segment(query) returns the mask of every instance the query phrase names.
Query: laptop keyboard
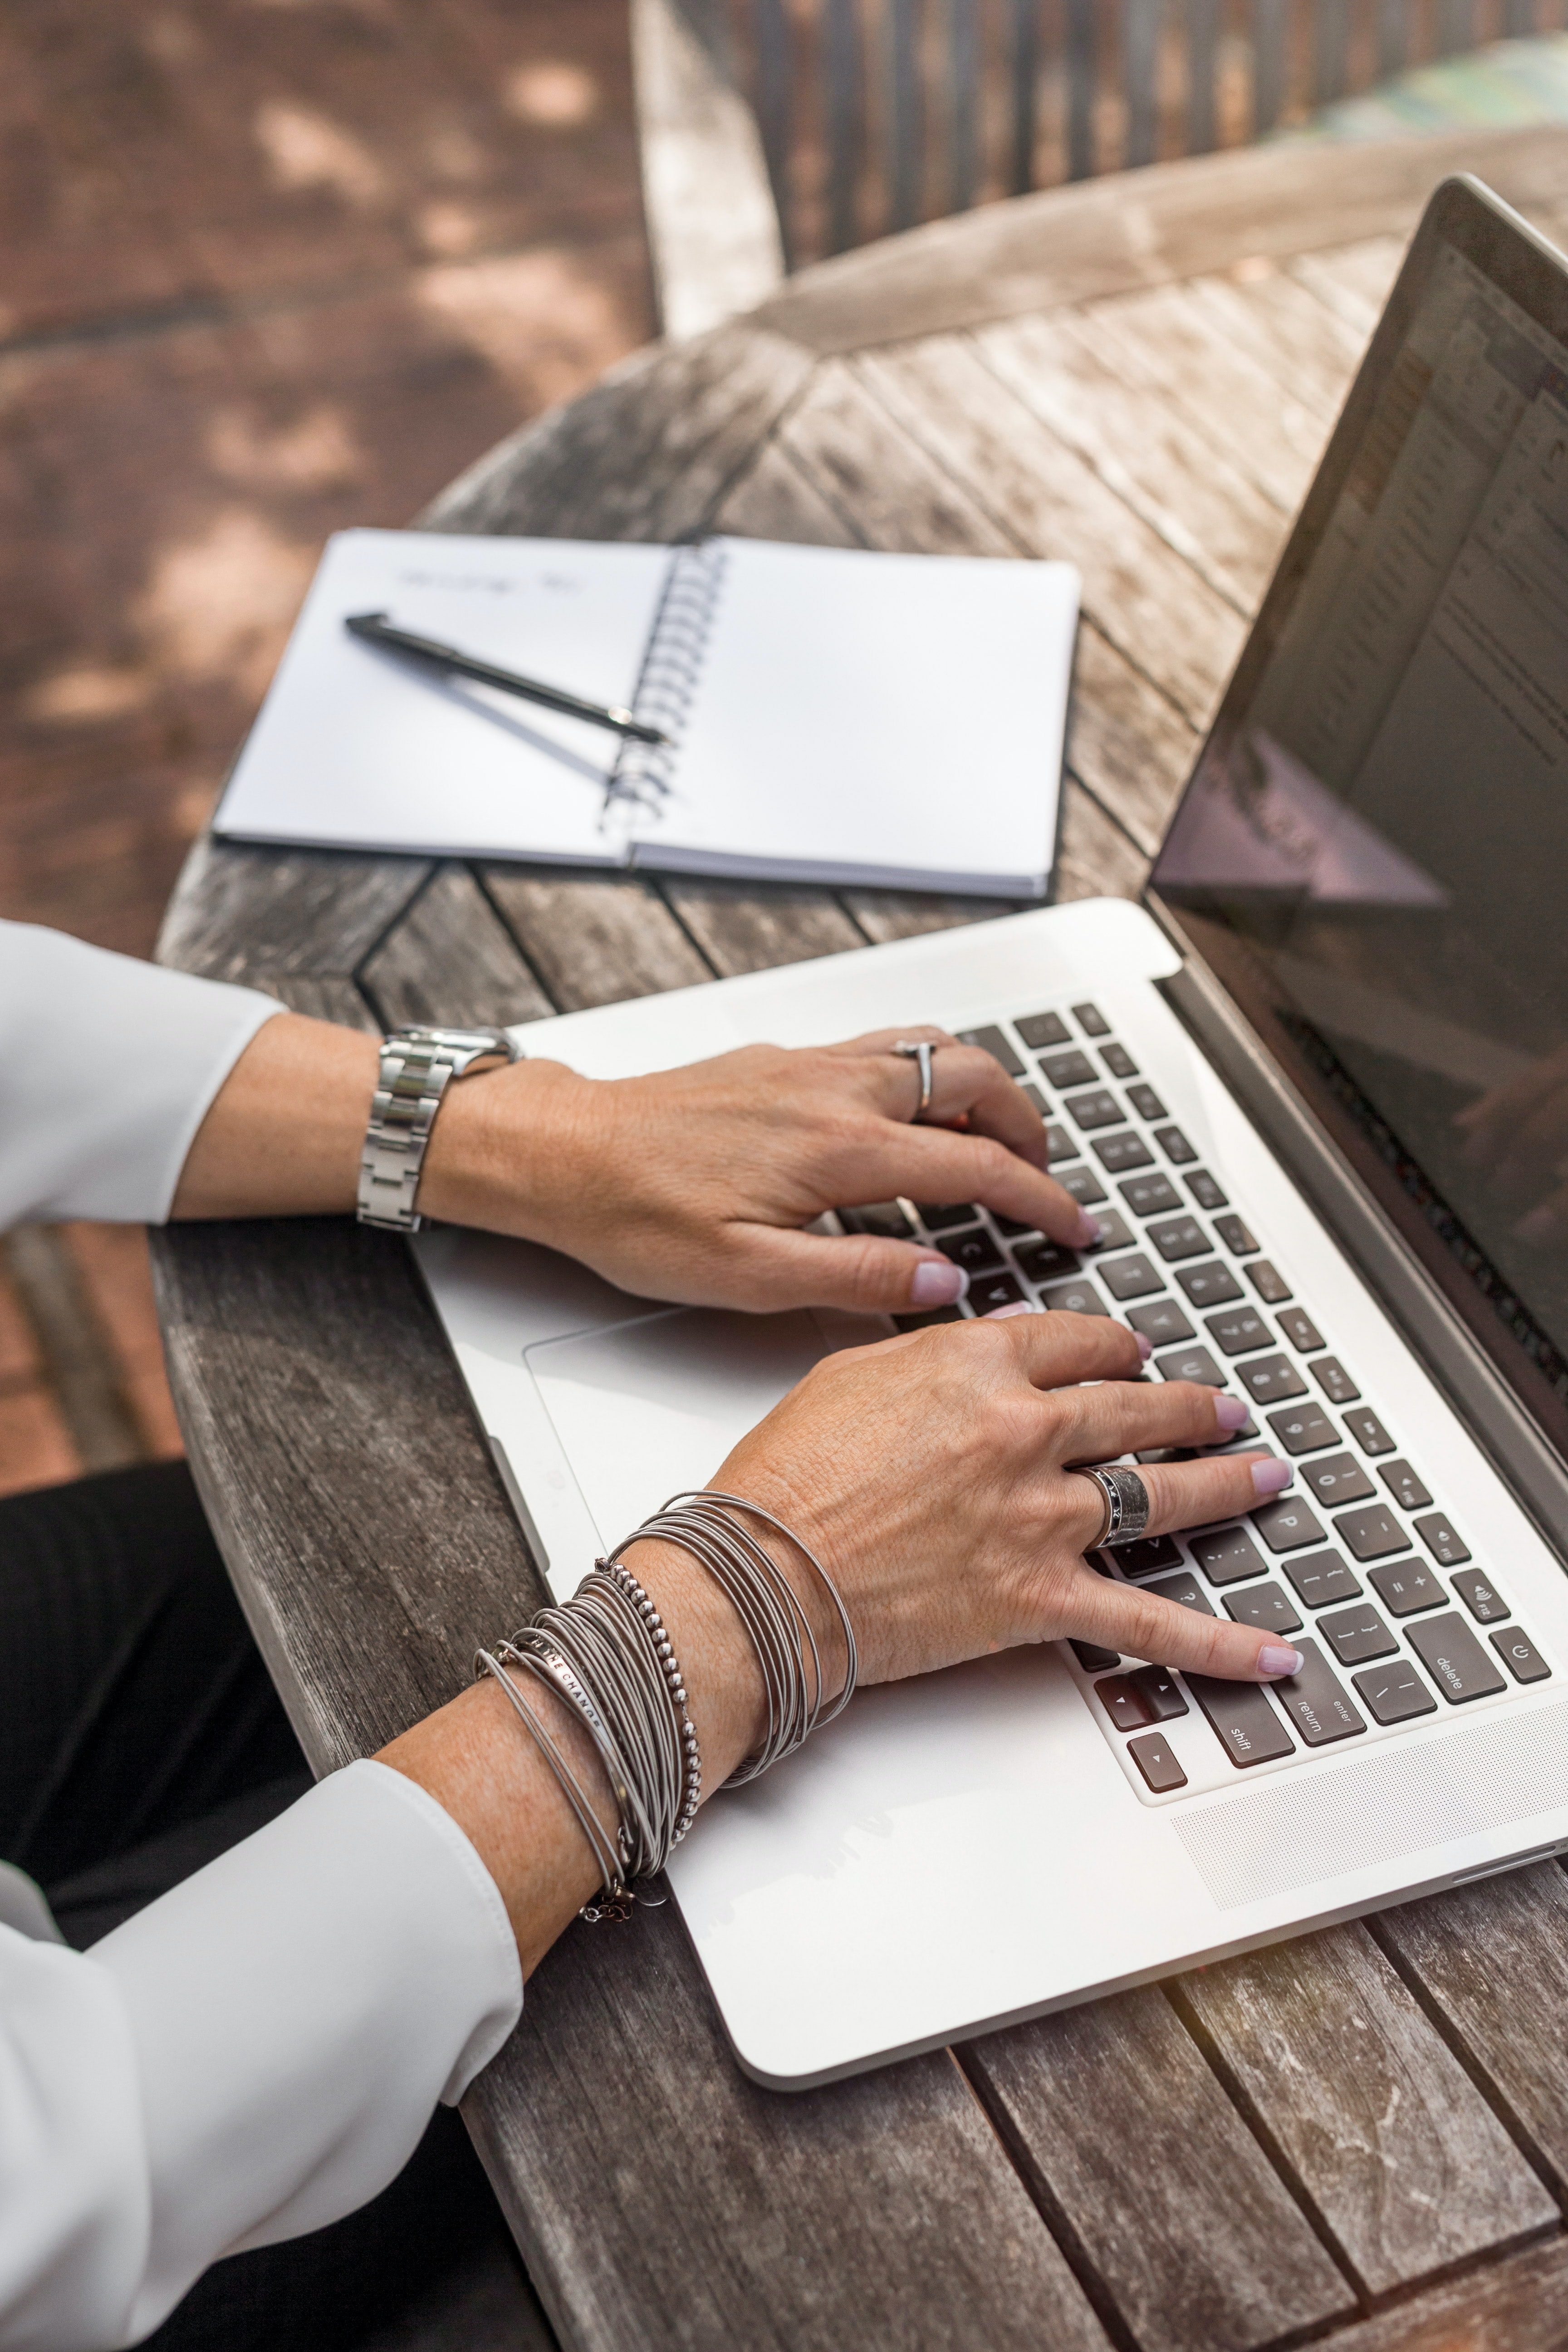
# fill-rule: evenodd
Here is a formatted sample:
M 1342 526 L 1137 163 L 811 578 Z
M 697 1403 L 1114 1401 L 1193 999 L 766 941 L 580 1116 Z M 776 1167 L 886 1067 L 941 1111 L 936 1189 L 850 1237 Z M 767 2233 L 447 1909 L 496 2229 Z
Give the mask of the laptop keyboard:
M 1203 1453 L 1272 1451 L 1294 1463 L 1294 1488 L 1233 1523 L 1183 1535 L 1152 1538 L 1089 1557 L 1099 1571 L 1290 1639 L 1305 1661 L 1299 1675 L 1264 1687 L 1138 1664 L 1089 1643 L 1068 1643 L 1087 1698 L 1116 1734 L 1152 1795 L 1176 1795 L 1190 1780 L 1162 1727 L 1193 1716 L 1207 1723 L 1221 1756 L 1238 1770 L 1304 1756 L 1338 1742 L 1383 1737 L 1449 1708 L 1483 1705 L 1551 1676 L 1551 1667 L 1455 1526 L 1325 1330 L 1275 1264 L 1268 1244 L 1209 1169 L 1097 1005 L 1088 1002 L 958 1034 L 991 1052 L 1034 1101 L 1047 1122 L 1052 1175 L 1101 1223 L 1102 1243 L 1080 1253 L 969 1203 L 888 1202 L 838 1213 L 845 1229 L 927 1240 L 967 1271 L 971 1286 L 963 1306 L 893 1318 L 906 1331 L 1016 1303 L 1119 1318 L 1152 1342 L 1149 1377 L 1194 1381 L 1243 1393 L 1253 1411 L 1242 1432 Z M 1175 1449 L 1138 1457 L 1146 1461 L 1193 1458 Z

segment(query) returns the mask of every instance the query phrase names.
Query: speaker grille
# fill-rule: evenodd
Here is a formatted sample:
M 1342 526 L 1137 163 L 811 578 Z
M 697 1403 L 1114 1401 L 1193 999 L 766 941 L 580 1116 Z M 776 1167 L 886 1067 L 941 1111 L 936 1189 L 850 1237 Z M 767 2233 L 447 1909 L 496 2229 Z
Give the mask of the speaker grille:
M 1282 1773 L 1262 1787 L 1178 1817 L 1175 1827 L 1218 1907 L 1229 1909 L 1568 1806 L 1568 1700 L 1547 1707 L 1492 1718 L 1439 1739 L 1390 1746 L 1331 1770 L 1303 1777 Z

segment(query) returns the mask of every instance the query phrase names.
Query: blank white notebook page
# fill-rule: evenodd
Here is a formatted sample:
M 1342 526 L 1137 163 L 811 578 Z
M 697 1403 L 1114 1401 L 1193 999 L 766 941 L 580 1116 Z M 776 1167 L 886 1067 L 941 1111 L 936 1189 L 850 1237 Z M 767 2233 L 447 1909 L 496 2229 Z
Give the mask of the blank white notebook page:
M 602 829 L 606 776 L 619 744 L 614 733 L 378 650 L 349 635 L 342 625 L 350 613 L 384 609 L 396 625 L 604 704 L 630 704 L 668 567 L 667 548 L 355 530 L 331 539 L 266 704 L 239 760 L 216 819 L 219 831 L 251 838 L 353 846 L 597 859 L 620 857 L 624 840 Z
M 1021 561 L 887 555 L 726 540 L 724 576 L 673 775 L 673 792 L 658 820 L 637 824 L 644 863 L 872 874 L 893 879 L 976 875 L 1020 891 L 1043 885 L 1051 869 L 1079 580 L 1071 565 Z

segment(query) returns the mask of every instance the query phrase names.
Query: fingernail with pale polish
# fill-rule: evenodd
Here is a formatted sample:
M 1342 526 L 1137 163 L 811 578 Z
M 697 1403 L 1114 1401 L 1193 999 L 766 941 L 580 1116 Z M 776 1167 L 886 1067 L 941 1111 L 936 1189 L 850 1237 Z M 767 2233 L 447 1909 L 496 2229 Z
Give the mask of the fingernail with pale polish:
M 1258 1672 L 1268 1676 L 1279 1677 L 1298 1674 L 1303 1663 L 1301 1654 L 1290 1646 L 1282 1644 L 1268 1644 L 1262 1647 L 1258 1654 Z
M 1294 1474 L 1290 1464 L 1270 1456 L 1254 1463 L 1251 1474 L 1255 1491 L 1261 1496 L 1276 1496 L 1291 1483 Z
M 984 1319 L 1004 1319 L 1030 1313 L 1034 1311 L 1026 1301 L 1016 1301 L 989 1311 Z
M 1075 1237 L 1079 1246 L 1091 1247 L 1098 1245 L 1102 1238 L 1102 1228 L 1098 1219 L 1085 1211 L 1080 1213 Z
M 969 1276 L 965 1270 L 943 1258 L 922 1260 L 915 1268 L 910 1287 L 911 1304 L 919 1309 L 955 1304 L 966 1296 L 969 1286 Z
M 1152 1354 L 1152 1344 L 1146 1335 L 1138 1332 L 1135 1336 L 1141 1360 L 1145 1363 L 1149 1361 Z
M 1233 1432 L 1244 1426 L 1249 1416 L 1248 1404 L 1240 1398 L 1219 1392 L 1215 1399 L 1215 1412 L 1216 1423 L 1221 1429 Z

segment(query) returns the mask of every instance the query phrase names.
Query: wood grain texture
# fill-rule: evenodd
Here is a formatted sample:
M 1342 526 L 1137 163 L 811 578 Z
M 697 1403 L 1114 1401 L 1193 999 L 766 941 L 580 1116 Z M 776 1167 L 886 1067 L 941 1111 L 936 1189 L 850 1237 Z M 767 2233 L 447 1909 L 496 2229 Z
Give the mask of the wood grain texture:
M 777 887 L 763 891 L 751 885 L 674 877 L 664 884 L 665 895 L 713 971 L 721 976 L 762 970 L 863 946 L 866 942 L 842 907 L 827 890 Z
M 728 534 L 822 546 L 855 547 L 862 543 L 846 519 L 811 478 L 783 440 L 766 444 L 755 463 L 731 488 L 714 517 L 714 529 Z
M 559 875 L 511 866 L 482 868 L 484 887 L 559 1011 L 568 1011 L 699 983 L 713 974 L 655 887 L 638 877 Z
M 454 862 L 442 865 L 360 968 L 356 979 L 386 1029 L 411 1024 L 492 1026 L 533 1020 L 553 1009 L 514 940 L 468 866 Z
M 1328 2229 L 1359 2284 L 1376 2298 L 1434 2272 L 1556 2225 L 1559 2209 L 1364 1927 L 1352 1924 L 1190 1975 L 1178 1986 L 1178 2007 L 1197 2027 Z
M 1013 911 L 1012 902 L 963 897 L 850 889 L 840 894 L 842 901 L 858 929 L 873 942 L 919 936 L 968 923 L 996 919 Z
M 1058 903 L 1103 896 L 1137 898 L 1147 878 L 1149 859 L 1100 804 L 1070 776 L 1064 781 L 1060 830 L 1053 896 Z
M 1484 2272 L 1466 2273 L 1331 2337 L 1334 2352 L 1561 2352 L 1565 2340 L 1564 2313 L 1568 2311 L 1568 2246 L 1561 2241 L 1514 2256 Z
M 1016 542 L 969 488 L 903 431 L 861 375 L 848 364 L 829 362 L 822 366 L 779 434 L 780 447 L 806 477 L 860 544 L 889 551 L 1014 555 L 1019 551 Z
M 989 2113 L 1064 2243 L 1079 2249 L 1079 2266 L 1115 2307 L 1140 2352 L 1243 2352 L 1354 2309 L 1350 2288 L 1240 2118 L 1163 1995 L 1148 1988 L 987 2038 L 966 2048 L 963 2060 Z
M 1378 1943 L 1408 1978 L 1473 2070 L 1482 2077 L 1562 2199 L 1568 2195 L 1568 2066 L 1564 2063 L 1564 2020 L 1568 2020 L 1568 1880 L 1558 1864 L 1546 1864 L 1386 1912 L 1371 1925 Z
M 1153 855 L 1195 755 L 1198 739 L 1194 724 L 1089 619 L 1080 624 L 1076 651 L 1073 697 L 1069 708 L 1066 751 L 1066 764 L 1148 857 Z
M 429 861 L 302 849 L 282 850 L 220 842 L 205 835 L 194 846 L 170 905 L 156 951 L 160 961 L 221 980 L 244 981 L 254 971 L 272 974 L 350 974 L 415 896 L 431 870 Z

